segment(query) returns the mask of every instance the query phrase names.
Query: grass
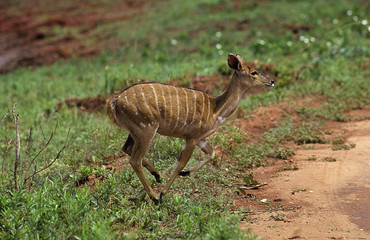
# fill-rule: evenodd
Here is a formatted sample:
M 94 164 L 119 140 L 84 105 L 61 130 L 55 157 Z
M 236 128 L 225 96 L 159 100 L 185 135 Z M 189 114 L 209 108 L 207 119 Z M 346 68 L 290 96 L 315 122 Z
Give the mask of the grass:
M 49 146 L 37 159 L 30 169 L 44 167 L 63 145 L 69 128 L 72 144 L 63 151 L 56 164 L 32 178 L 31 185 L 14 188 L 13 171 L 15 155 L 15 125 L 10 115 L 0 127 L 1 182 L 0 195 L 0 236 L 4 239 L 107 239 L 119 238 L 136 239 L 190 238 L 201 239 L 256 239 L 255 235 L 243 232 L 237 224 L 242 217 L 228 211 L 233 204 L 233 194 L 238 190 L 232 187 L 251 167 L 265 165 L 268 158 L 286 159 L 295 154 L 293 150 L 283 145 L 288 142 L 302 144 L 327 142 L 322 136 L 321 124 L 326 121 L 347 121 L 346 110 L 361 108 L 370 103 L 369 71 L 367 67 L 370 53 L 368 45 L 369 25 L 365 21 L 369 4 L 359 1 L 294 1 L 248 2 L 237 5 L 229 1 L 204 0 L 199 1 L 170 1 L 156 5 L 155 10 L 145 9 L 146 13 L 129 21 L 104 24 L 95 31 L 117 30 L 113 36 L 125 43 L 121 48 L 107 51 L 94 59 L 71 59 L 35 69 L 19 68 L 8 74 L 0 76 L 0 117 L 5 115 L 9 106 L 17 102 L 21 148 L 21 160 L 26 154 L 29 129 L 33 128 L 32 141 L 28 155 L 31 160 L 46 143 L 45 137 L 52 133 L 57 121 L 58 127 Z M 64 107 L 57 111 L 55 105 L 68 97 L 83 97 L 109 93 L 141 79 L 163 82 L 184 76 L 216 74 L 223 71 L 219 64 L 225 64 L 227 52 L 241 53 L 247 60 L 273 64 L 274 73 L 279 80 L 275 88 L 258 95 L 251 95 L 240 103 L 246 116 L 254 109 L 264 105 L 274 105 L 308 96 L 325 96 L 327 100 L 321 107 L 305 107 L 297 112 L 306 121 L 296 125 L 289 117 L 283 120 L 277 128 L 266 131 L 258 143 L 247 145 L 248 134 L 227 123 L 209 140 L 213 145 L 225 150 L 227 161 L 207 165 L 194 176 L 175 181 L 170 194 L 165 197 L 163 205 L 155 206 L 147 199 L 141 200 L 142 186 L 131 168 L 123 168 L 121 172 L 107 171 L 101 166 L 103 157 L 118 153 L 128 133 L 112 126 L 103 113 L 87 114 Z M 182 140 L 157 137 L 151 146 L 147 156 L 163 174 L 164 180 L 168 178 L 183 144 Z M 76 181 L 82 181 L 93 174 L 101 176 L 94 190 L 75 186 Z M 288 24 L 300 25 L 311 24 L 311 28 L 293 33 Z M 202 155 L 198 150 L 193 156 L 188 167 L 195 165 Z M 159 187 L 148 173 L 148 178 L 155 188 Z M 294 170 L 296 165 L 286 167 Z

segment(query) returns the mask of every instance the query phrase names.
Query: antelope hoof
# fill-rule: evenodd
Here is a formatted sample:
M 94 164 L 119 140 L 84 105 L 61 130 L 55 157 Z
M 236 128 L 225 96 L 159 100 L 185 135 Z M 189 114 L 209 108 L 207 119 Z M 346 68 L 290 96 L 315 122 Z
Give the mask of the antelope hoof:
M 154 203 L 155 205 L 159 205 L 162 201 L 161 202 L 161 197 L 158 199 L 151 197 L 150 198 Z
M 181 176 L 190 176 L 191 172 L 189 171 L 182 171 L 178 174 Z
M 151 173 L 155 178 L 157 183 L 161 183 L 161 179 L 159 174 L 155 172 L 151 172 Z
M 159 200 L 161 203 L 164 195 L 161 191 L 159 198 Z

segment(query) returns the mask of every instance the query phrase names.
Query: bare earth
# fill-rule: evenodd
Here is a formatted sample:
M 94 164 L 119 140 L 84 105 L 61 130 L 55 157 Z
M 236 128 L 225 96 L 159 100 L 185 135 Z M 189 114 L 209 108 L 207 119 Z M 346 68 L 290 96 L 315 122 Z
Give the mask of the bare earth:
M 348 142 L 356 144 L 354 149 L 333 151 L 330 144 L 313 144 L 309 149 L 300 147 L 291 161 L 297 164 L 298 170 L 282 171 L 284 162 L 282 160 L 268 167 L 262 167 L 255 170 L 255 179 L 269 184 L 257 190 L 248 190 L 244 198 L 236 201 L 236 205 L 252 208 L 252 213 L 247 212 L 246 219 L 239 224 L 244 229 L 251 228 L 252 232 L 266 239 L 370 239 L 370 119 L 356 122 L 338 123 L 332 122 L 327 124 L 327 129 L 331 131 L 331 135 L 344 134 Z M 368 108 L 357 112 L 353 111 L 352 115 L 360 115 L 369 119 L 370 113 Z M 267 199 L 268 204 L 258 203 L 250 198 L 251 193 L 259 199 Z M 266 211 L 267 206 L 277 207 L 282 206 L 279 211 Z M 325 157 L 335 158 L 336 162 L 324 161 Z

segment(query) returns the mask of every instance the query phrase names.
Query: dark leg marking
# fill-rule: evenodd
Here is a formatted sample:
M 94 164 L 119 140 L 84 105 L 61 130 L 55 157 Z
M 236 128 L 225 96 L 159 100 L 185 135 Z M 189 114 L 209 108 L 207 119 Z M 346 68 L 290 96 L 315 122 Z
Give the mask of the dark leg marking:
M 123 147 L 122 146 L 122 151 L 126 153 L 130 156 L 131 156 L 134 145 L 134 139 L 130 136 L 132 135 L 129 135 Z
M 182 171 L 178 174 L 181 176 L 189 176 L 190 175 L 190 171 Z
M 151 172 L 151 173 L 155 178 L 158 183 L 161 183 L 161 179 L 159 174 L 156 172 Z

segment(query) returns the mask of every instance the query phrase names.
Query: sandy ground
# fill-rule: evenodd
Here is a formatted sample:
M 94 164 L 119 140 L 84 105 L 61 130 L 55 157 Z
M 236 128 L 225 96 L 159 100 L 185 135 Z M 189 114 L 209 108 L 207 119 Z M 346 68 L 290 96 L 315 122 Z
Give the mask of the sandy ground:
M 260 182 L 267 182 L 267 185 L 257 190 L 249 190 L 248 193 L 254 195 L 259 199 L 267 199 L 267 204 L 257 203 L 265 209 L 272 207 L 274 211 L 257 210 L 246 214 L 246 219 L 240 224 L 243 229 L 251 228 L 252 232 L 266 239 L 370 239 L 370 120 L 342 123 L 329 123 L 327 128 L 336 133 L 346 134 L 347 142 L 357 144 L 354 148 L 347 150 L 341 150 L 333 151 L 330 144 L 313 145 L 309 149 L 299 148 L 291 161 L 297 164 L 298 170 L 292 171 L 282 171 L 282 163 L 277 163 L 268 167 L 259 168 L 255 172 L 255 178 Z M 247 198 L 236 203 L 254 209 L 257 201 Z M 326 157 L 336 158 L 336 162 L 322 160 Z M 366 110 L 368 116 L 370 111 Z

